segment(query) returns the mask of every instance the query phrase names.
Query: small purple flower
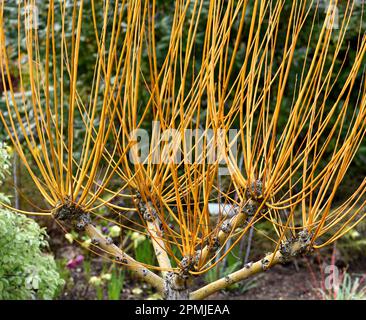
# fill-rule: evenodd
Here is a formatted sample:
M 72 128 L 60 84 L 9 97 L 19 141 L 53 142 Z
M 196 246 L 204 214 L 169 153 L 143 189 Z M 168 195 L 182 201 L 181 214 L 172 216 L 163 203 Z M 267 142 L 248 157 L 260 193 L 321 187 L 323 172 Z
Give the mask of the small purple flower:
M 84 260 L 84 256 L 83 255 L 79 255 L 76 257 L 77 258 L 71 259 L 67 262 L 66 267 L 69 269 L 74 269 L 81 264 Z
M 103 228 L 102 226 L 102 232 L 106 234 L 107 233 L 109 232 L 109 228 L 104 226 Z

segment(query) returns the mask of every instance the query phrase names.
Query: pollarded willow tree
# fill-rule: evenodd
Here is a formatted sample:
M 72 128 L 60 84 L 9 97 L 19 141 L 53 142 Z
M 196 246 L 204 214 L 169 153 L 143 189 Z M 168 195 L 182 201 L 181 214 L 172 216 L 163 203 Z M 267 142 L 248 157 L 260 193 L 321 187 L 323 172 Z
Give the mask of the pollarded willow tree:
M 319 33 L 312 33 L 318 18 L 319 4 L 312 1 L 227 1 L 181 0 L 170 3 L 175 8 L 169 20 L 168 45 L 162 48 L 156 25 L 161 17 L 155 0 L 117 0 L 91 1 L 87 11 L 85 1 L 49 0 L 44 12 L 38 12 L 35 0 L 19 1 L 17 11 L 17 46 L 10 46 L 7 26 L 7 2 L 1 2 L 0 67 L 5 107 L 0 116 L 10 140 L 48 206 L 29 213 L 52 216 L 64 230 L 73 229 L 90 236 L 92 243 L 90 250 L 120 264 L 153 286 L 168 299 L 202 299 L 223 288 L 333 242 L 357 224 L 364 217 L 366 178 L 353 189 L 342 204 L 336 199 L 337 191 L 348 178 L 347 172 L 366 134 L 366 84 L 363 74 L 366 41 L 362 6 L 349 0 L 340 16 L 335 1 L 329 1 Z M 251 229 L 272 245 L 273 250 L 257 262 L 247 264 L 240 270 L 200 288 L 193 282 L 221 262 Z M 102 233 L 98 225 L 103 219 L 148 236 L 155 250 L 156 265 L 137 261 Z M 86 54 L 95 57 L 92 83 L 79 83 L 79 58 Z M 95 36 L 95 52 L 84 52 L 83 27 L 87 18 L 93 21 Z M 358 18 L 358 42 L 343 51 L 350 22 L 356 14 Z M 274 236 L 265 235 L 258 226 L 264 221 L 272 228 Z M 305 44 L 302 59 L 293 60 L 299 44 Z M 304 26 L 310 26 L 311 33 L 304 33 Z

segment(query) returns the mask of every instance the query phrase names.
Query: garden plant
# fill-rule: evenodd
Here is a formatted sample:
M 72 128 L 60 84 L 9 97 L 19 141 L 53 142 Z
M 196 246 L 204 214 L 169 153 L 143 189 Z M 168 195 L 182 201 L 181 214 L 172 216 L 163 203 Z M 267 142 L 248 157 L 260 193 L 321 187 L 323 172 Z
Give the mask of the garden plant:
M 14 213 L 4 208 L 0 208 L 0 299 L 51 299 L 55 296 L 64 283 L 57 271 L 56 264 L 52 256 L 44 251 L 48 249 L 47 235 L 45 231 L 32 219 L 22 214 Z M 5 145 L 0 144 L 0 186 L 10 167 L 10 158 Z M 2 202 L 10 203 L 10 199 L 5 195 L 0 193 L 0 198 Z
M 243 0 L 178 0 L 165 2 L 165 12 L 158 0 L 47 0 L 39 4 L 34 0 L 23 0 L 16 4 L 0 0 L 0 80 L 2 95 L 1 122 L 10 142 L 46 204 L 30 202 L 34 210 L 15 209 L 2 200 L 2 206 L 20 213 L 52 217 L 64 231 L 85 234 L 92 240 L 89 250 L 119 264 L 152 286 L 166 299 L 203 299 L 233 284 L 331 244 L 349 231 L 365 217 L 366 178 L 350 175 L 350 167 L 364 149 L 366 129 L 366 93 L 365 62 L 366 44 L 364 4 L 358 0 L 341 2 L 325 1 Z M 257 261 L 248 263 L 242 268 L 200 287 L 202 277 L 222 262 L 250 230 L 262 237 L 273 249 Z M 102 233 L 100 225 L 103 220 L 120 227 L 123 233 L 133 231 L 146 236 L 155 250 L 155 259 L 139 261 L 126 253 L 123 247 Z M 87 42 L 85 24 L 93 25 L 93 42 Z M 351 27 L 357 30 L 356 39 L 351 42 L 346 38 Z M 82 55 L 88 55 L 87 67 L 79 61 Z M 261 228 L 264 224 L 273 231 L 269 236 Z M 165 33 L 156 27 L 165 22 Z

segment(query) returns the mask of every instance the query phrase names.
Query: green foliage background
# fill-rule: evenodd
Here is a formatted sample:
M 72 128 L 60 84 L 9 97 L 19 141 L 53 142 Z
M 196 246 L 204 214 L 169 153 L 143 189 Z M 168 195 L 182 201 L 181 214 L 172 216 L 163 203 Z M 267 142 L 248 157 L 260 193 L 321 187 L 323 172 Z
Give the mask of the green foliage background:
M 12 212 L 0 206 L 0 299 L 52 299 L 64 283 L 57 271 L 56 264 L 52 255 L 45 253 L 48 247 L 46 231 L 37 224 L 33 219 L 29 218 L 24 215 Z M 9 158 L 4 145 L 0 144 L 0 187 L 4 178 L 10 167 Z M 10 201 L 5 195 L 0 194 L 1 201 L 6 202 Z

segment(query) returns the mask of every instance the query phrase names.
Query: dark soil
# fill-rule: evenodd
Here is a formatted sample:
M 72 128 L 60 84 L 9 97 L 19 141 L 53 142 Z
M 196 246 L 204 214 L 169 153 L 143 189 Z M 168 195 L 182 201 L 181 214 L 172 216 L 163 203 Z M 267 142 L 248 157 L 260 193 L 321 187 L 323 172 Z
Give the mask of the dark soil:
M 320 298 L 315 289 L 314 288 L 315 284 L 307 269 L 302 267 L 298 271 L 292 266 L 283 266 L 279 265 L 255 277 L 255 287 L 247 291 L 243 294 L 237 293 L 221 293 L 211 297 L 217 299 L 244 300 L 314 300 Z

